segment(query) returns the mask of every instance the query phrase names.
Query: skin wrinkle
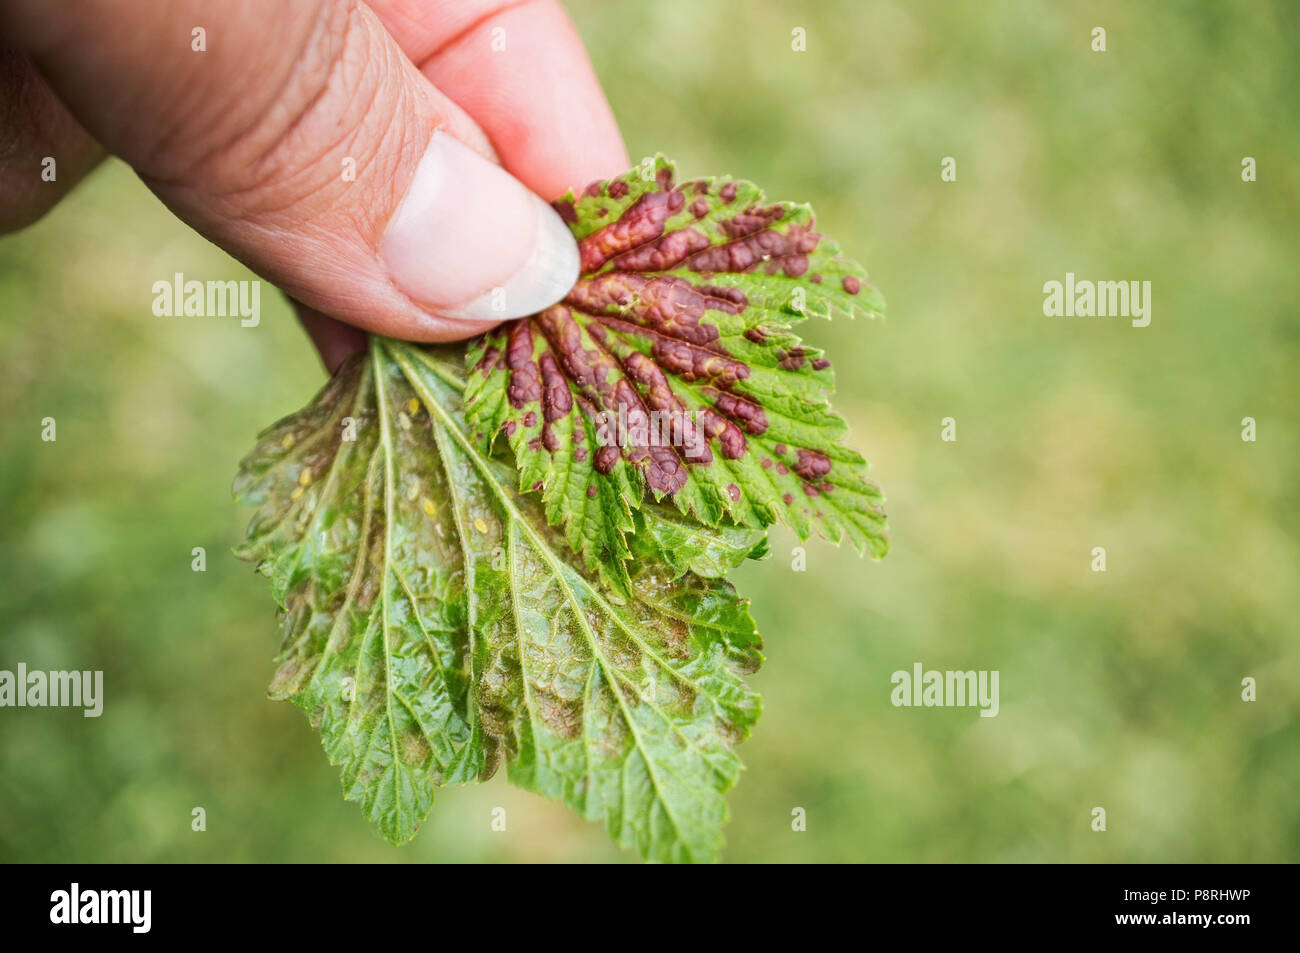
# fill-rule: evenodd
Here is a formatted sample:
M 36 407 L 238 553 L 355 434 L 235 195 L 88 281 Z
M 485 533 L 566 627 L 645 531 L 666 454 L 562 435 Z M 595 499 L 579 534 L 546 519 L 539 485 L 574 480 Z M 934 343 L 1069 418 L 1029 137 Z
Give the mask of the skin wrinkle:
M 201 154 L 190 158 L 180 168 L 163 170 L 185 152 L 187 141 L 195 139 L 193 125 L 216 129 L 224 115 L 210 116 L 212 97 L 195 85 L 197 102 L 186 104 L 179 99 L 157 113 L 160 117 L 175 116 L 163 132 L 135 164 L 152 172 L 151 180 L 166 188 L 181 187 L 186 180 L 202 179 L 206 166 L 214 164 L 223 156 L 237 155 L 239 144 L 251 138 L 267 124 L 267 114 L 290 99 L 289 92 L 296 83 L 300 83 L 312 58 L 311 53 L 330 37 L 336 16 L 347 22 L 358 14 L 360 5 L 354 0 L 345 0 L 344 4 L 322 3 L 296 43 L 286 38 L 284 43 L 293 47 L 292 55 L 283 55 L 280 49 L 266 51 L 268 63 L 249 81 L 249 71 L 241 69 L 237 75 L 245 81 L 236 89 L 228 88 L 226 101 L 236 101 L 247 109 L 247 117 L 217 141 L 204 142 Z M 282 74 L 267 96 L 262 90 L 266 72 Z M 254 160 L 243 160 L 234 166 L 240 170 Z M 293 28 L 299 23 L 290 17 L 288 25 Z M 320 84 L 322 93 L 327 89 L 327 82 Z M 273 137 L 267 151 L 278 141 Z M 303 108 L 291 112 L 301 116 Z
M 295 176 L 321 172 L 320 156 L 308 162 L 292 150 L 300 144 L 294 138 L 325 104 L 336 105 L 329 100 L 341 72 L 355 67 L 348 61 L 356 56 L 363 65 L 377 46 L 381 52 L 384 45 L 372 42 L 371 29 L 358 4 L 350 3 L 346 9 L 341 31 L 336 28 L 335 5 L 323 5 L 312 29 L 308 31 L 294 59 L 295 65 L 272 98 L 268 110 L 255 111 L 237 133 L 211 146 L 188 167 L 166 176 L 151 175 L 148 179 L 151 187 L 199 193 L 244 209 L 251 213 L 286 210 L 311 193 L 312 189 L 270 205 L 237 202 L 236 197 L 271 193 L 276 187 L 290 183 Z M 375 81 L 359 85 L 369 87 L 370 103 L 365 110 L 345 110 L 366 117 L 378 96 L 383 92 L 382 71 L 375 71 Z M 314 89 L 303 104 L 292 102 L 291 88 L 309 83 Z M 279 117 L 267 113 L 283 112 L 289 118 L 287 127 L 277 130 L 272 125 Z M 256 148 L 254 141 L 265 134 L 266 140 L 252 156 L 240 155 L 246 146 Z M 359 55 L 353 50 L 358 30 L 364 30 L 364 50 Z M 342 79 L 337 85 L 355 96 L 354 84 Z M 240 180 L 227 183 L 224 166 L 229 166 Z M 328 52 L 323 59 L 307 52 L 324 47 Z M 359 134 L 369 131 L 363 123 L 351 128 Z M 187 183 L 204 182 L 202 190 Z M 313 151 L 323 152 L 322 147 L 313 146 Z M 285 176 L 277 182 L 276 171 Z M 329 179 L 338 178 L 333 169 Z
M 371 107 L 382 88 L 382 69 L 377 73 L 375 82 L 355 84 L 348 82 L 349 71 L 359 65 L 364 76 L 372 54 L 386 55 L 383 44 L 374 43 L 369 22 L 362 16 L 360 4 L 351 1 L 344 9 L 341 28 L 336 30 L 329 12 L 336 8 L 325 5 L 314 29 L 310 32 L 304 44 L 304 50 L 316 50 L 318 42 L 328 50 L 318 71 L 303 78 L 301 66 L 290 73 L 290 81 L 308 79 L 315 80 L 316 90 L 304 105 L 293 110 L 293 118 L 288 127 L 271 138 L 265 150 L 249 164 L 255 179 L 267 178 L 267 169 L 276 169 L 275 153 L 283 148 L 292 152 L 293 139 L 331 94 L 337 77 L 343 76 L 338 85 L 355 97 L 359 87 L 369 89 Z M 359 53 L 354 53 L 354 40 L 358 30 L 363 31 L 362 48 Z M 284 89 L 272 103 L 284 103 Z M 302 64 L 308 57 L 300 56 L 295 62 Z M 294 162 L 301 164 L 301 157 L 294 153 Z M 351 62 L 355 56 L 361 60 L 359 64 Z M 385 56 L 385 67 L 389 65 Z
M 418 161 L 419 153 L 401 123 L 388 123 L 377 139 L 371 134 L 373 130 L 361 125 L 339 127 L 339 137 L 320 145 L 321 159 L 303 166 L 279 181 L 270 176 L 247 186 L 218 193 L 209 191 L 203 193 L 207 199 L 229 203 L 223 214 L 232 221 L 248 220 L 255 217 L 290 212 L 306 201 L 325 198 L 326 190 L 333 190 L 334 196 L 319 208 L 314 209 L 313 216 L 338 211 L 353 213 L 359 211 L 349 201 L 349 184 L 341 179 L 342 158 L 354 158 L 358 177 L 363 169 L 374 171 L 372 164 L 377 157 L 395 156 L 394 169 Z M 367 179 L 368 187 L 383 190 L 382 194 L 394 210 L 400 200 L 394 175 L 381 171 Z M 241 197 L 257 196 L 265 191 L 268 183 L 277 186 L 287 194 L 276 200 L 269 193 L 261 202 L 241 201 Z M 305 188 L 292 188 L 295 181 L 322 174 L 325 169 L 331 173 L 322 183 Z M 364 115 L 370 115 L 382 91 L 377 83 L 371 90 L 367 106 L 357 111 Z M 370 221 L 352 214 L 351 223 L 356 230 L 366 232 L 374 227 Z M 401 139 L 396 148 L 391 144 L 394 137 Z M 290 148 L 282 142 L 277 147 Z M 397 108 L 399 114 L 407 110 Z
M 484 13 L 471 23 L 441 42 L 432 50 L 418 59 L 412 57 L 421 73 L 436 59 L 455 46 L 473 32 L 489 24 L 489 22 L 506 14 L 533 4 L 538 0 L 509 0 Z

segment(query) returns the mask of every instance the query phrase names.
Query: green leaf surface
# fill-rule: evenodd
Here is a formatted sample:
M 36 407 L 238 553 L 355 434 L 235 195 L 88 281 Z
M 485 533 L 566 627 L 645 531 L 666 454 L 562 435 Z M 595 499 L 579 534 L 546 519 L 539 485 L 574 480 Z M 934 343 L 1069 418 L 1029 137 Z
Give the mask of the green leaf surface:
M 635 512 L 650 499 L 668 501 L 689 520 L 708 526 L 764 527 L 780 518 L 804 538 L 814 531 L 880 558 L 887 550 L 882 493 L 866 476 L 866 461 L 842 441 L 848 427 L 828 406 L 833 377 L 822 352 L 803 345 L 790 329 L 810 315 L 879 317 L 884 304 L 859 265 L 841 256 L 838 246 L 816 232 L 808 205 L 766 202 L 756 185 L 731 178 L 697 179 L 677 184 L 673 165 L 660 159 L 554 203 L 579 241 L 582 275 L 565 300 L 530 318 L 508 322 L 473 342 L 467 352 L 466 419 L 479 447 L 488 449 L 503 432 L 517 460 L 519 488 L 541 497 L 545 515 L 590 568 L 602 572 L 616 588 L 632 551 Z
M 268 577 L 285 618 L 283 646 L 270 694 L 300 704 L 319 731 L 331 762 L 341 767 L 344 791 L 394 844 L 409 839 L 429 813 L 437 785 L 489 778 L 504 761 L 511 782 L 564 802 L 586 819 L 603 820 L 613 840 L 657 861 L 715 860 L 727 814 L 723 796 L 742 768 L 733 746 L 747 736 L 760 711 L 760 700 L 741 680 L 761 663 L 761 644 L 746 604 L 720 576 L 740 562 L 766 553 L 765 534 L 737 526 L 709 529 L 667 507 L 649 505 L 619 516 L 628 561 L 615 582 L 575 554 L 565 533 L 551 525 L 536 494 L 521 493 L 515 466 L 491 457 L 471 435 L 461 411 L 461 348 L 431 348 L 372 337 L 369 353 L 347 363 L 307 408 L 269 428 L 242 464 L 235 486 L 237 498 L 257 508 L 240 553 Z

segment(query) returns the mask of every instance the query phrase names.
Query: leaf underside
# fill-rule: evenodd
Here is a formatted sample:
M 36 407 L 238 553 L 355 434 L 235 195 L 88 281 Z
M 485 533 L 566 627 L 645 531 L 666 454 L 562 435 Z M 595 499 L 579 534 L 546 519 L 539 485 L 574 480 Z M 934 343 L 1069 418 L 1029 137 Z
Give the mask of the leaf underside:
M 347 363 L 308 407 L 270 427 L 240 467 L 235 495 L 257 509 L 241 554 L 269 578 L 284 615 L 284 641 L 270 694 L 299 704 L 319 731 L 331 762 L 341 767 L 344 791 L 394 844 L 409 839 L 429 813 L 437 785 L 489 778 L 504 761 L 510 782 L 564 802 L 587 820 L 603 820 L 614 842 L 660 862 L 713 860 L 721 849 L 726 792 L 742 768 L 733 746 L 747 736 L 760 711 L 760 699 L 741 680 L 761 663 L 761 644 L 747 605 L 720 576 L 747 558 L 765 553 L 764 534 L 738 526 L 708 528 L 663 505 L 625 512 L 626 586 L 613 586 L 574 552 L 564 534 L 550 525 L 535 494 L 521 493 L 514 465 L 492 458 L 470 434 L 461 409 L 463 349 L 423 347 L 372 337 L 369 352 Z
M 790 329 L 808 316 L 880 316 L 884 304 L 859 267 L 816 231 L 807 205 L 767 203 L 753 184 L 724 177 L 676 183 L 673 166 L 660 159 L 554 203 L 579 242 L 582 276 L 563 302 L 462 345 L 422 346 L 371 336 L 368 351 L 345 364 L 308 407 L 265 430 L 235 479 L 236 498 L 257 508 L 239 555 L 258 564 L 283 611 L 283 644 L 269 694 L 302 706 L 342 774 L 344 791 L 393 844 L 409 840 L 429 813 L 438 785 L 489 779 L 504 762 L 510 782 L 564 802 L 586 820 L 603 820 L 613 841 L 655 861 L 716 860 L 728 811 L 723 798 L 742 768 L 734 749 L 758 720 L 761 699 L 742 680 L 763 661 L 749 606 L 722 577 L 746 559 L 767 555 L 766 526 L 782 519 L 803 539 L 815 531 L 879 559 L 888 549 L 881 495 L 828 403 L 833 378 L 822 352 L 803 345 Z
M 822 352 L 803 345 L 790 329 L 809 315 L 879 316 L 884 305 L 862 270 L 816 230 L 808 205 L 765 202 L 761 191 L 750 182 L 725 178 L 676 182 L 673 166 L 661 157 L 654 163 L 555 202 L 579 242 L 582 276 L 563 301 L 530 318 L 508 322 L 472 343 L 467 354 L 466 416 L 477 445 L 486 451 L 503 432 L 516 458 L 519 488 L 541 496 L 544 512 L 586 564 L 625 590 L 624 563 L 632 557 L 633 513 L 648 500 L 666 500 L 694 521 L 762 528 L 780 518 L 804 539 L 813 531 L 879 558 L 888 550 L 881 492 L 866 477 L 866 460 L 842 442 L 847 426 L 828 406 L 833 377 Z

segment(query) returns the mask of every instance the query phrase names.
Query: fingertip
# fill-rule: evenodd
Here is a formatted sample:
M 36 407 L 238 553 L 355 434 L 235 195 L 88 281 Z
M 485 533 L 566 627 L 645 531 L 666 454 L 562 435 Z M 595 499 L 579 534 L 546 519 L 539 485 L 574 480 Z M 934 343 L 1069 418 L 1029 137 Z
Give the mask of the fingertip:
M 501 10 L 439 49 L 420 66 L 421 72 L 467 112 L 488 135 L 504 167 L 547 201 L 626 171 L 631 165 L 619 128 L 575 26 L 561 6 L 553 2 L 535 2 Z

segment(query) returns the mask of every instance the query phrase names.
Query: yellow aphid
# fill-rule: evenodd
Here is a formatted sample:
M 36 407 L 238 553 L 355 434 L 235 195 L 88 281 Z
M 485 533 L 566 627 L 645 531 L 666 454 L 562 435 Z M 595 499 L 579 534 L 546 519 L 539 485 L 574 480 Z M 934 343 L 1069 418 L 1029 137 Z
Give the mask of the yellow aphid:
M 303 495 L 304 491 L 303 487 L 299 486 L 294 489 L 291 494 L 291 500 L 297 500 Z
M 399 411 L 397 415 L 398 423 L 403 430 L 409 430 L 411 427 L 411 418 L 403 411 Z
M 476 518 L 473 524 L 476 530 L 485 534 L 487 531 L 487 524 L 480 518 Z
M 312 481 L 312 474 L 310 470 L 304 470 L 300 473 L 299 482 L 302 487 L 306 487 L 310 485 Z
M 295 442 L 292 434 L 286 434 L 282 440 L 281 445 L 283 449 L 287 450 L 291 448 Z
M 408 501 L 414 501 L 419 494 L 419 486 L 415 483 L 411 483 L 406 490 L 406 497 Z
M 423 508 L 427 515 L 432 516 L 436 514 L 436 508 L 431 500 L 426 497 L 423 501 Z
M 409 400 L 408 405 L 409 411 L 412 416 L 415 416 L 419 414 L 421 407 L 419 400 L 413 397 Z

